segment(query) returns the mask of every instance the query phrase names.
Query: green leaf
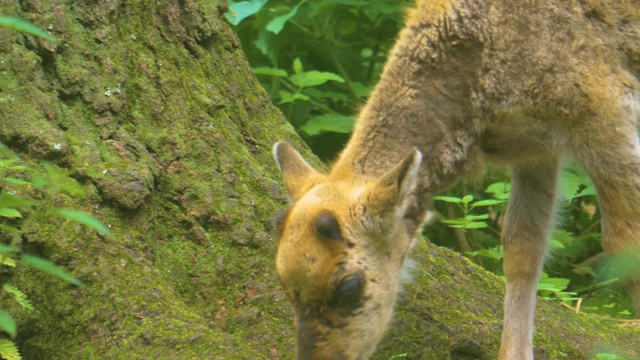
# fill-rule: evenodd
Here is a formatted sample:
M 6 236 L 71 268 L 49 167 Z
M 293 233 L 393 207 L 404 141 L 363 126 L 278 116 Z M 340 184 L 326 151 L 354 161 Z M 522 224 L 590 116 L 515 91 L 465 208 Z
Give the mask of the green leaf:
M 19 233 L 20 231 L 20 230 L 12 226 L 4 225 L 0 224 L 0 230 L 10 233 Z
M 302 73 L 303 69 L 303 66 L 301 61 L 299 57 L 295 58 L 293 64 L 293 69 L 295 74 L 299 74 Z
M 37 178 L 33 179 L 33 188 L 35 189 L 39 189 L 47 185 L 48 185 L 49 182 L 45 179 L 40 178 Z
M 465 219 L 469 221 L 485 220 L 489 218 L 489 214 L 484 214 L 476 215 L 470 214 L 466 216 L 465 215 Z
M 542 290 L 557 292 L 561 291 L 567 288 L 570 281 L 569 279 L 561 278 L 552 278 L 548 277 L 540 280 L 537 288 L 539 291 Z
M 473 195 L 465 195 L 462 199 L 461 201 L 463 204 L 467 204 L 471 202 L 472 200 L 473 202 Z
M 12 208 L 0 208 L 0 216 L 8 218 L 20 218 L 22 217 L 21 213 L 17 210 Z
M 37 36 L 42 38 L 53 42 L 57 42 L 57 39 L 36 26 L 30 23 L 18 18 L 0 16 L 0 27 L 2 27 L 18 31 Z
M 310 118 L 305 125 L 301 127 L 301 130 L 310 135 L 317 135 L 324 132 L 332 132 L 349 134 L 352 131 L 354 123 L 354 118 L 351 116 L 347 116 L 339 114 L 326 114 Z
M 286 71 L 282 69 L 267 67 L 256 67 L 252 69 L 255 75 L 261 75 L 274 76 L 281 77 L 287 77 L 288 75 Z
M 300 88 L 316 86 L 323 84 L 328 81 L 336 81 L 341 83 L 345 82 L 343 78 L 336 74 L 329 72 L 311 71 L 303 72 L 297 73 L 289 78 L 292 83 Z
M 21 356 L 14 342 L 8 339 L 0 339 L 0 357 L 6 360 L 22 360 Z
M 0 254 L 11 253 L 16 253 L 20 251 L 19 249 L 14 247 L 2 244 L 0 244 Z
M 37 257 L 26 254 L 24 254 L 20 260 L 26 265 L 54 276 L 78 286 L 84 286 L 84 284 L 80 281 L 68 274 L 63 270 L 55 265 L 53 262 Z
M 457 204 L 462 202 L 462 199 L 457 197 L 447 196 L 435 196 L 433 199 L 435 200 L 442 201 L 450 203 L 455 203 Z
M 14 321 L 8 314 L 1 310 L 0 311 L 0 330 L 3 330 L 13 338 L 17 335 L 17 330 L 16 325 Z
M 483 222 L 480 222 L 475 221 L 471 222 L 468 222 L 464 224 L 458 225 L 450 225 L 451 227 L 465 229 L 480 229 L 488 227 L 487 223 Z
M 463 218 L 458 218 L 456 219 L 445 219 L 441 220 L 441 222 L 449 225 L 464 225 L 470 222 L 467 219 Z
M 84 225 L 90 227 L 106 236 L 111 238 L 113 237 L 110 231 L 99 221 L 90 215 L 84 212 L 71 210 L 58 209 L 53 212 L 62 217 L 67 219 Z
M 238 25 L 244 19 L 256 13 L 261 10 L 264 5 L 269 1 L 267 0 L 254 0 L 237 2 L 229 0 L 229 12 L 225 13 L 225 15 L 230 23 L 233 25 Z
M 290 19 L 297 14 L 299 3 L 289 12 L 287 14 L 281 15 L 271 20 L 266 26 L 266 30 L 276 34 L 279 34 L 285 26 L 286 22 L 290 20 Z
M 15 207 L 32 205 L 34 202 L 30 200 L 24 199 L 10 194 L 6 192 L 2 192 L 0 195 L 0 208 L 11 208 Z
M 0 255 L 0 264 L 11 267 L 16 267 L 16 263 L 14 258 L 10 257 L 11 256 Z
M 309 97 L 305 95 L 300 93 L 296 93 L 294 94 L 284 90 L 278 91 L 278 93 L 280 99 L 279 104 L 294 102 L 296 100 L 300 100 L 305 101 L 309 100 Z
M 485 249 L 479 249 L 478 251 L 470 252 L 466 253 L 472 256 L 482 256 L 493 259 L 498 260 L 502 259 L 504 256 L 504 250 L 501 246 Z
M 20 179 L 10 178 L 6 177 L 8 178 L 3 178 L 3 181 L 10 184 L 19 185 L 31 185 L 31 183 Z
M 33 310 L 33 307 L 31 303 L 27 297 L 24 293 L 14 286 L 10 284 L 5 284 L 4 283 L 3 288 L 7 293 L 11 294 L 16 301 L 24 308 L 26 309 Z
M 361 83 L 357 82 L 351 82 L 351 87 L 354 92 L 358 97 L 362 98 L 367 97 L 371 93 L 372 89 L 367 87 Z
M 585 196 L 593 196 L 597 195 L 595 188 L 591 183 L 590 185 L 588 185 L 576 194 L 575 193 L 574 198 Z
M 493 194 L 494 197 L 498 199 L 508 199 L 511 186 L 509 183 L 501 182 L 490 184 L 485 191 L 485 192 Z
M 482 200 L 472 203 L 471 206 L 472 208 L 479 207 L 484 207 L 498 205 L 503 204 L 507 201 L 506 200 L 500 199 L 484 199 L 486 200 Z
M 305 93 L 311 97 L 317 99 L 329 99 L 337 101 L 341 101 L 343 102 L 350 101 L 350 97 L 343 93 L 332 91 L 325 92 L 320 90 L 317 88 L 310 87 L 305 89 Z

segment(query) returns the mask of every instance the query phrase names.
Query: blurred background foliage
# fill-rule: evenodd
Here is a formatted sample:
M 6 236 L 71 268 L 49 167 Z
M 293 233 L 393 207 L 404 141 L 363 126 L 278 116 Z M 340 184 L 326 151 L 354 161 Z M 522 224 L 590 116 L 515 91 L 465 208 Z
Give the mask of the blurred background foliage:
M 244 52 L 264 88 L 289 121 L 322 160 L 331 161 L 341 151 L 353 127 L 354 117 L 377 82 L 384 63 L 404 20 L 404 8 L 411 3 L 406 0 L 251 0 L 241 2 L 229 1 L 230 7 L 227 17 L 240 38 Z M 567 163 L 561 174 L 558 225 L 551 235 L 550 254 L 538 288 L 541 296 L 587 312 L 624 319 L 632 316 L 632 304 L 620 286 L 617 272 L 612 268 L 602 252 L 599 208 L 594 188 L 584 170 L 574 163 Z M 489 166 L 484 177 L 463 180 L 433 200 L 438 219 L 425 229 L 425 236 L 434 243 L 457 250 L 495 274 L 502 276 L 502 249 L 499 235 L 510 187 L 508 169 Z

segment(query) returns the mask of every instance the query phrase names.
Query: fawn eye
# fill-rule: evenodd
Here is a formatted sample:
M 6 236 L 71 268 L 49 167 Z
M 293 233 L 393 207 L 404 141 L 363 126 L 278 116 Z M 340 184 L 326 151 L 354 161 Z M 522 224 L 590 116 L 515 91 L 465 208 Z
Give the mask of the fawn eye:
M 337 219 L 333 214 L 327 213 L 321 213 L 316 219 L 314 224 L 314 228 L 317 234 L 326 239 L 335 240 L 344 240 L 340 232 L 340 226 Z
M 364 274 L 361 270 L 351 271 L 351 272 L 335 283 L 333 293 L 333 297 L 329 304 L 331 306 L 345 310 L 354 309 L 361 305 L 360 298 L 361 300 L 365 285 L 365 279 Z
M 341 282 L 339 286 L 339 290 L 342 296 L 349 298 L 353 297 L 357 295 L 361 292 L 362 288 L 363 282 L 362 278 L 354 276 L 354 277 L 347 278 Z

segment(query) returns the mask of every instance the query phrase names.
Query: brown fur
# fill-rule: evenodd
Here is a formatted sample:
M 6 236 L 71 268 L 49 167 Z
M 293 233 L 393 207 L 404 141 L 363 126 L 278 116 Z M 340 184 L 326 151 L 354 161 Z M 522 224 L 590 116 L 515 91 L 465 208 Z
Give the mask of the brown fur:
M 290 146 L 280 143 L 273 148 L 293 205 L 281 225 L 276 271 L 296 313 L 298 332 L 298 359 L 365 359 L 371 355 L 391 316 L 401 268 L 415 236 L 423 224 L 426 204 L 433 195 L 485 160 L 502 163 L 512 167 L 513 188 L 502 238 L 505 250 L 504 269 L 507 276 L 504 326 L 499 359 L 533 359 L 532 340 L 536 285 L 546 250 L 547 237 L 551 228 L 559 159 L 569 155 L 585 166 L 597 189 L 603 212 L 604 249 L 614 253 L 640 245 L 640 150 L 636 129 L 640 100 L 638 80 L 640 73 L 640 3 L 618 0 L 514 1 L 418 0 L 392 51 L 380 81 L 360 115 L 352 139 L 328 174 L 315 171 Z M 624 284 L 640 311 L 640 281 L 630 276 Z

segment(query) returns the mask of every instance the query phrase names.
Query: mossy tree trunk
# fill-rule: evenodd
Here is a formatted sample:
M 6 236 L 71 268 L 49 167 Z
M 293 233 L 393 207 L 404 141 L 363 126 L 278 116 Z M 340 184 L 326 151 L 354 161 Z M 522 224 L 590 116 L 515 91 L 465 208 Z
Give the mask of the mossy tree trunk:
M 292 358 L 294 333 L 290 310 L 278 286 L 272 265 L 276 245 L 269 225 L 272 215 L 286 203 L 278 183 L 279 177 L 270 155 L 273 142 L 285 139 L 300 148 L 304 146 L 258 85 L 223 15 L 227 4 L 216 0 L 83 0 L 25 0 L 0 2 L 1 15 L 22 17 L 49 31 L 61 41 L 55 44 L 8 30 L 0 30 L 0 139 L 40 174 L 47 171 L 41 160 L 71 172 L 72 187 L 83 189 L 85 195 L 63 191 L 45 200 L 45 207 L 79 209 L 90 213 L 112 228 L 114 238 L 106 238 L 76 224 L 40 216 L 25 217 L 20 238 L 0 233 L 1 240 L 21 246 L 25 251 L 50 258 L 88 285 L 80 289 L 24 267 L 2 274 L 2 279 L 22 287 L 35 305 L 34 311 L 20 311 L 3 300 L 2 304 L 19 322 L 19 346 L 26 359 L 211 359 Z M 503 287 L 497 279 L 451 252 L 422 243 L 414 256 L 419 260 L 414 283 L 408 286 L 399 302 L 397 320 L 376 357 L 383 359 L 406 352 L 409 358 L 442 359 L 495 358 L 499 339 Z M 563 351 L 568 359 L 587 358 L 602 345 L 631 358 L 638 358 L 640 332 L 577 316 L 550 304 L 542 304 L 536 338 L 540 353 L 553 360 Z

